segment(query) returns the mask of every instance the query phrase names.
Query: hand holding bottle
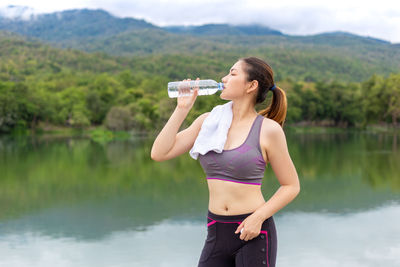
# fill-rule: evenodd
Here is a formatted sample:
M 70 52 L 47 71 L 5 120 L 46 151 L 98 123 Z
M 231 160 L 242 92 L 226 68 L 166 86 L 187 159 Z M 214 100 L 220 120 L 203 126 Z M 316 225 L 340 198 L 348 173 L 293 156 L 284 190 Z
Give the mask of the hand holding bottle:
M 177 107 L 190 110 L 192 107 L 197 97 L 199 88 L 200 87 L 196 86 L 193 89 L 193 93 L 191 93 L 191 89 L 190 84 L 191 79 L 185 79 L 180 83 L 178 87 L 179 95 L 177 98 Z M 198 78 L 195 80 L 197 81 L 200 79 Z
M 197 87 L 197 92 L 199 96 L 204 95 L 210 95 L 214 94 L 218 91 L 222 91 L 224 88 L 224 84 L 221 82 L 217 82 L 211 79 L 203 80 L 190 81 L 190 79 L 182 81 L 168 82 L 168 96 L 171 98 L 192 95 L 194 92 L 194 88 Z

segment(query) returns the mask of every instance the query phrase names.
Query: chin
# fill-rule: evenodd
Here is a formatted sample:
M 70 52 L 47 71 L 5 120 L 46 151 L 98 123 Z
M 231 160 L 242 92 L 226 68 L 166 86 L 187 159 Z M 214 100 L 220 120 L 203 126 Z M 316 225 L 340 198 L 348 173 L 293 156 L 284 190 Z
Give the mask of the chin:
M 231 100 L 225 96 L 223 90 L 220 95 L 220 98 L 224 100 Z

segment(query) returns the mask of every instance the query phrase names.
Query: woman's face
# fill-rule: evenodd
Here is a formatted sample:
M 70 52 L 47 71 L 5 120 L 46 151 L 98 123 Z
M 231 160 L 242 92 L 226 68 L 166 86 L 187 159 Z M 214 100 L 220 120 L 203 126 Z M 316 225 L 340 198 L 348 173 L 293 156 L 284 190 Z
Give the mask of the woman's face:
M 243 68 L 245 63 L 241 61 L 238 61 L 233 65 L 228 74 L 221 79 L 224 85 L 224 88 L 221 93 L 220 98 L 228 100 L 233 100 L 231 99 L 239 98 L 246 94 L 246 87 L 248 86 L 249 82 L 247 82 L 247 75 L 244 70 Z

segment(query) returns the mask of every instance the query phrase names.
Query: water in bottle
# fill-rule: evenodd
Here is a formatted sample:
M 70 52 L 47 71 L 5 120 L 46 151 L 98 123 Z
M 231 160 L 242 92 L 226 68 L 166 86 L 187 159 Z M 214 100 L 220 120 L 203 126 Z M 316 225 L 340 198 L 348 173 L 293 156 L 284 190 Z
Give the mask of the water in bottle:
M 224 86 L 223 83 L 219 83 L 213 80 L 208 79 L 210 80 L 203 80 L 183 81 L 169 82 L 168 85 L 168 94 L 170 98 L 178 97 L 183 96 L 188 96 L 192 95 L 195 88 L 196 87 L 198 87 L 198 95 L 210 95 L 214 94 L 218 91 L 223 90 Z

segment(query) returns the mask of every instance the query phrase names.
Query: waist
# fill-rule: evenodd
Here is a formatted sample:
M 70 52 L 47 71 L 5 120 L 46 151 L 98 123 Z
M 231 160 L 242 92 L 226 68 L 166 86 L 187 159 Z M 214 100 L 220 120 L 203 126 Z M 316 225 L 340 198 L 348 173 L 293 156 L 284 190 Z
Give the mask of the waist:
M 231 215 L 227 215 L 217 214 L 209 210 L 208 209 L 207 216 L 208 218 L 216 222 L 229 223 L 239 223 L 239 224 L 245 219 L 253 213 L 254 212 L 247 213 L 235 214 Z M 266 220 L 267 221 L 273 221 L 273 215 Z
M 235 222 L 242 221 L 246 218 L 254 212 L 238 214 L 230 215 L 223 215 L 214 213 L 209 210 L 208 209 L 207 217 L 215 221 L 220 222 Z
M 235 183 L 219 180 L 208 180 L 209 198 L 209 209 L 213 212 L 220 214 L 225 214 L 225 215 L 241 213 L 247 213 L 255 210 L 261 205 L 265 203 L 265 201 L 261 191 L 261 186 L 257 185 L 250 185 Z

